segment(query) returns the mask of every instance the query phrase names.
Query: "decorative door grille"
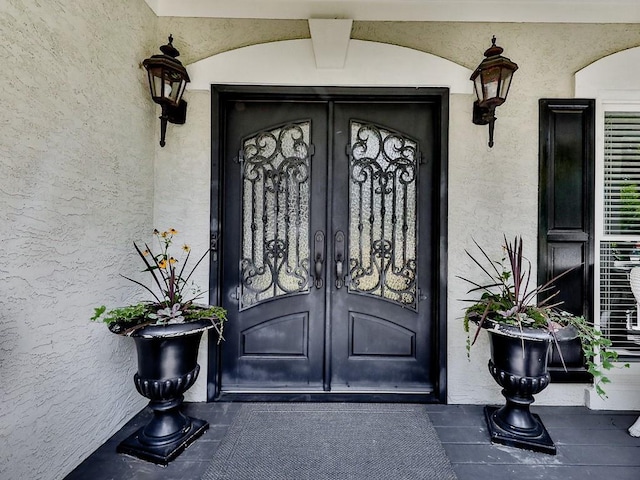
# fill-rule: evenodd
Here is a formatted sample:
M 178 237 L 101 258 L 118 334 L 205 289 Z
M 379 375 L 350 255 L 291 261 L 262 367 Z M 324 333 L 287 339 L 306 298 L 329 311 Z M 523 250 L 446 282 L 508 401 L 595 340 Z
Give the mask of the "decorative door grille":
M 405 135 L 380 126 L 351 119 L 349 156 L 350 164 L 349 199 L 350 203 L 349 218 L 349 291 L 376 296 L 416 310 L 417 306 L 417 289 L 416 285 L 417 267 L 417 175 L 419 152 L 419 143 Z
M 309 292 L 309 281 L 310 249 L 309 243 L 310 169 L 310 159 L 312 152 L 310 135 L 311 120 L 278 126 L 243 138 L 240 156 L 242 168 L 242 246 L 240 294 L 240 311 L 278 297 Z

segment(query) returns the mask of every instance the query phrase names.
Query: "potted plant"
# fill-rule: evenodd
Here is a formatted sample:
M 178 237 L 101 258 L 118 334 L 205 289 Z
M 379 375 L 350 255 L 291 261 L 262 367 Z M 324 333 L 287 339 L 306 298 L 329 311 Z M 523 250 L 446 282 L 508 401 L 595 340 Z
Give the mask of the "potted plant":
M 503 387 L 502 393 L 507 403 L 500 408 L 485 406 L 485 414 L 492 442 L 553 454 L 557 453 L 556 447 L 538 416 L 530 413 L 529 406 L 534 400 L 533 396 L 548 386 L 550 378 L 547 366 L 551 342 L 555 343 L 559 352 L 558 342 L 580 338 L 588 371 L 593 375 L 595 389 L 599 395 L 606 396 L 602 386 L 610 381 L 602 372 L 610 369 L 617 358 L 617 353 L 609 348 L 612 342 L 585 321 L 584 317 L 572 315 L 559 309 L 559 304 L 553 301 L 557 294 L 553 286 L 554 281 L 569 271 L 564 272 L 543 285 L 531 286 L 531 263 L 523 256 L 523 240 L 518 236 L 510 243 L 505 236 L 503 247 L 505 254 L 499 261 L 492 260 L 481 246 L 474 241 L 480 252 L 479 258 L 466 252 L 487 278 L 486 283 L 459 277 L 473 287 L 467 292 L 475 297 L 467 300 L 472 303 L 464 312 L 464 330 L 469 334 L 471 322 L 478 326 L 472 339 L 468 336 L 468 349 L 475 342 L 482 328 L 489 333 L 491 352 L 489 371 L 498 384 Z
M 119 444 L 117 451 L 135 456 L 164 466 L 176 457 L 208 428 L 208 422 L 183 415 L 180 408 L 183 401 L 183 393 L 193 385 L 198 376 L 200 368 L 197 362 L 199 344 L 204 331 L 211 330 L 220 343 L 227 312 L 219 306 L 202 305 L 195 302 L 204 294 L 191 280 L 192 274 L 210 251 L 205 252 L 190 270 L 186 269 L 192 251 L 188 245 L 181 246 L 181 255 L 173 256 L 172 245 L 178 232 L 174 229 L 162 232 L 154 230 L 154 236 L 159 248 L 155 254 L 147 243 L 143 249 L 134 243 L 135 250 L 144 262 L 144 272 L 149 272 L 153 282 L 151 287 L 135 279 L 124 277 L 146 290 L 151 295 L 151 300 L 109 310 L 104 306 L 96 308 L 92 320 L 103 320 L 111 332 L 133 338 L 137 348 L 138 368 L 134 380 L 137 391 L 150 400 L 149 406 L 153 411 L 153 417 L 150 422 Z

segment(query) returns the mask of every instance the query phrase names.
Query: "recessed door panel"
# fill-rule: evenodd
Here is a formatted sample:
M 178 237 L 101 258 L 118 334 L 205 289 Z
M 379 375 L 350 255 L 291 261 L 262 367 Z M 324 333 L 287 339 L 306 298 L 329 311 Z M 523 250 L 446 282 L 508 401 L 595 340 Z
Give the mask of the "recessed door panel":
M 415 354 L 415 336 L 414 332 L 387 319 L 352 312 L 349 325 L 350 343 L 349 357 L 365 356 L 386 357 L 403 357 L 412 358 Z
M 307 357 L 309 339 L 308 332 L 308 314 L 294 314 L 265 321 L 249 328 L 242 332 L 242 356 L 264 356 L 277 357 L 298 356 Z

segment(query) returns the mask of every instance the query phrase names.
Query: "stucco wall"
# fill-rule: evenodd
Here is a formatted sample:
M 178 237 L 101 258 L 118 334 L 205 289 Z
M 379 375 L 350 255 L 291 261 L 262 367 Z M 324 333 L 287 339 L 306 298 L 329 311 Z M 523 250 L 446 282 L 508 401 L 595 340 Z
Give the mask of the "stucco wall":
M 435 54 L 472 69 L 479 63 L 494 34 L 506 55 L 518 64 L 507 103 L 497 110 L 495 147 L 490 150 L 487 145 L 487 128 L 471 124 L 472 95 L 452 95 L 450 109 L 449 203 L 448 366 L 448 401 L 452 403 L 481 403 L 501 401 L 500 389 L 490 376 L 486 367 L 488 344 L 483 336 L 467 360 L 466 341 L 461 324 L 465 286 L 456 276 L 468 275 L 473 266 L 463 252 L 473 246 L 472 237 L 497 256 L 503 233 L 523 235 L 527 254 L 535 265 L 537 235 L 538 155 L 538 99 L 573 97 L 574 72 L 604 56 L 640 44 L 640 32 L 634 25 L 428 23 L 408 22 L 354 22 L 351 38 L 396 44 Z M 158 33 L 172 32 L 183 53 L 182 61 L 187 64 L 218 53 L 254 43 L 309 37 L 307 23 L 303 21 L 271 21 L 167 18 L 159 18 Z M 210 122 L 200 104 L 210 102 L 208 93 L 189 92 L 190 97 L 198 100 L 197 117 L 193 120 L 189 112 L 186 126 L 173 129 L 169 141 L 188 147 L 191 160 L 197 157 L 198 166 L 179 178 L 180 184 L 188 185 L 191 180 L 201 185 L 201 175 L 209 175 L 208 158 L 200 149 L 207 149 Z M 536 398 L 540 404 L 585 404 L 585 387 L 580 385 L 553 385 Z M 168 175 L 162 172 L 163 165 L 177 166 L 186 161 L 181 153 L 175 153 L 175 163 L 167 160 L 168 151 L 159 153 L 157 179 L 167 185 Z M 199 226 L 194 235 L 205 236 L 204 210 L 194 208 L 183 221 Z M 158 182 L 156 190 L 156 215 L 171 211 L 171 207 Z M 256 72 L 246 83 L 260 83 L 260 72 Z M 203 185 L 191 191 L 200 198 Z
M 133 341 L 110 334 L 104 325 L 88 322 L 94 306 L 124 304 L 138 292 L 118 274 L 136 275 L 139 271 L 130 242 L 149 238 L 152 227 L 154 136 L 157 121 L 139 62 L 157 48 L 154 35 L 156 18 L 143 0 L 112 1 L 94 0 L 5 0 L 0 3 L 0 54 L 2 61 L 0 160 L 0 221 L 3 240 L 0 252 L 0 275 L 3 281 L 0 320 L 0 479 L 60 479 L 146 405 L 133 387 L 135 352 Z

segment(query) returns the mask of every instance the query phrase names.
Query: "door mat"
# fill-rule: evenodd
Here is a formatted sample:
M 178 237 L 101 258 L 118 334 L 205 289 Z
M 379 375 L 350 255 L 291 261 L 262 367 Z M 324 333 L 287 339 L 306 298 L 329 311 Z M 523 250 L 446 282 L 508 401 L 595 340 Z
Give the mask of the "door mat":
M 456 476 L 424 407 L 420 405 L 394 404 L 319 404 L 315 403 L 291 404 L 256 403 L 243 405 L 203 476 L 203 480 L 428 480 L 455 480 Z

